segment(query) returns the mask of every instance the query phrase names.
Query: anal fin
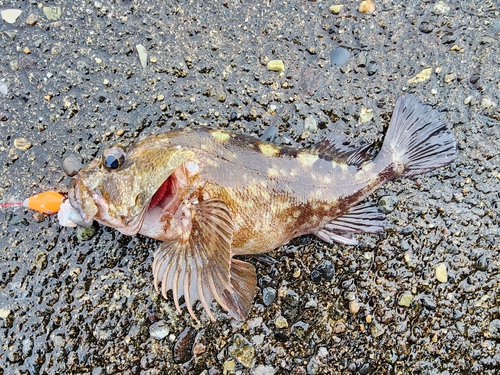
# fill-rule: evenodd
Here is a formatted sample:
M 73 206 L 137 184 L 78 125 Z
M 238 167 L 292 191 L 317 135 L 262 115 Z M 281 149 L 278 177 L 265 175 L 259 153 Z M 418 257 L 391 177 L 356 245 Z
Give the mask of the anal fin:
M 359 242 L 351 235 L 361 232 L 374 233 L 383 231 L 385 222 L 385 215 L 379 210 L 377 206 L 371 203 L 363 203 L 353 207 L 344 214 L 327 223 L 315 233 L 317 237 L 329 243 L 335 242 L 348 245 L 355 245 Z
M 257 279 L 254 266 L 246 262 L 234 258 L 231 260 L 230 275 L 232 288 L 231 290 L 225 289 L 222 296 L 227 305 L 229 314 L 234 318 L 241 320 L 245 320 L 250 311 L 255 293 Z

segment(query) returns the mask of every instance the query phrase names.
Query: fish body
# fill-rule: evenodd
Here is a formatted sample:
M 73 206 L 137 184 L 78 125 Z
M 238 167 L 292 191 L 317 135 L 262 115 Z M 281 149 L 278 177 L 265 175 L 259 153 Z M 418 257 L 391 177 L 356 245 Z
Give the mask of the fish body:
M 113 146 L 79 172 L 70 195 L 70 204 L 87 223 L 96 220 L 127 235 L 141 234 L 164 242 L 154 255 L 153 270 L 155 287 L 167 298 L 167 291 L 172 290 L 175 305 L 180 312 L 178 299 L 183 295 L 190 315 L 195 316 L 191 305 L 199 299 L 210 318 L 215 319 L 209 304 L 214 299 L 235 318 L 244 319 L 249 314 L 256 286 L 256 275 L 253 265 L 233 257 L 237 255 L 266 253 L 300 235 L 313 234 L 330 243 L 357 244 L 353 234 L 357 232 L 373 233 L 383 230 L 384 216 L 374 205 L 362 203 L 365 198 L 388 180 L 425 172 L 446 165 L 455 159 L 456 141 L 436 112 L 412 96 L 398 99 L 382 148 L 374 158 L 372 146 L 357 147 L 346 144 L 345 139 L 333 133 L 309 150 L 276 145 L 234 132 L 205 127 L 193 127 L 150 136 L 127 147 Z

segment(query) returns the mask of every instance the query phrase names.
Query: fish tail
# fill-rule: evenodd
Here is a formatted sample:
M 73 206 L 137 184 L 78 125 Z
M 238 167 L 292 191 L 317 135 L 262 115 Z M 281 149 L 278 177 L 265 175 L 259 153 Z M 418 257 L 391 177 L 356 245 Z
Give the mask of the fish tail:
M 440 118 L 438 112 L 428 105 L 421 103 L 416 96 L 410 95 L 398 99 L 385 138 L 380 154 L 384 159 L 388 157 L 399 167 L 396 168 L 401 176 L 410 176 L 427 172 L 451 163 L 456 157 L 457 148 L 455 137 Z

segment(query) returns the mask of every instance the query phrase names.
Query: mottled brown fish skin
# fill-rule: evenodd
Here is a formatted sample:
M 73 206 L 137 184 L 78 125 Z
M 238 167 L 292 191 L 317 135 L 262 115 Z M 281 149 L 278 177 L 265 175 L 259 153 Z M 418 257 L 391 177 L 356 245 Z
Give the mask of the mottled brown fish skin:
M 155 254 L 153 266 L 154 285 L 167 299 L 167 291 L 172 290 L 177 311 L 181 311 L 178 299 L 183 295 L 189 312 L 196 320 L 192 305 L 198 299 L 209 316 L 215 320 L 210 304 L 214 298 L 232 317 L 245 320 L 250 310 L 256 286 L 255 269 L 251 264 L 235 259 L 234 255 L 266 253 L 300 235 L 311 233 L 330 243 L 357 244 L 353 234 L 359 232 L 375 233 L 383 229 L 384 217 L 374 205 L 359 203 L 386 181 L 401 176 L 410 176 L 428 171 L 450 163 L 456 156 L 456 143 L 454 137 L 435 111 L 411 95 L 398 100 L 383 146 L 375 158 L 371 157 L 371 148 L 348 146 L 339 135 L 332 134 L 310 150 L 276 145 L 230 131 L 204 127 L 193 127 L 150 136 L 123 149 L 116 147 L 105 150 L 102 158 L 96 159 L 78 173 L 70 199 L 71 205 L 78 210 L 85 221 L 97 220 L 128 235 L 139 233 L 164 242 Z

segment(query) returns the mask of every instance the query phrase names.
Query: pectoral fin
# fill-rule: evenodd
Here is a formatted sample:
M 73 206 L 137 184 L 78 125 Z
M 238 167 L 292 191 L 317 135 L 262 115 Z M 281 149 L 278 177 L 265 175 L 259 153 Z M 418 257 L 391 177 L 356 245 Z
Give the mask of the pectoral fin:
M 383 230 L 384 228 L 385 215 L 378 209 L 378 207 L 370 203 L 364 203 L 353 207 L 343 215 L 324 225 L 316 234 L 321 239 L 329 243 L 337 242 L 342 244 L 355 245 L 358 243 L 356 239 L 352 237 L 352 234 L 360 232 L 375 233 Z
M 216 320 L 210 309 L 210 303 L 214 299 L 233 316 L 243 320 L 248 314 L 253 299 L 256 282 L 255 272 L 252 266 L 241 261 L 232 259 L 231 245 L 234 228 L 230 211 L 224 202 L 219 199 L 210 199 L 197 203 L 192 203 L 188 208 L 184 207 L 183 222 L 190 221 L 189 232 L 180 238 L 164 242 L 154 255 L 153 270 L 155 289 L 161 281 L 161 294 L 167 299 L 167 291 L 172 290 L 176 309 L 181 312 L 178 300 L 183 295 L 190 315 L 197 320 L 192 307 L 195 300 L 199 300 L 212 320 Z

